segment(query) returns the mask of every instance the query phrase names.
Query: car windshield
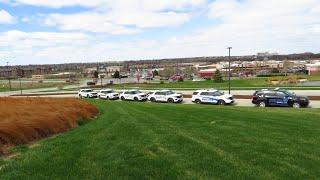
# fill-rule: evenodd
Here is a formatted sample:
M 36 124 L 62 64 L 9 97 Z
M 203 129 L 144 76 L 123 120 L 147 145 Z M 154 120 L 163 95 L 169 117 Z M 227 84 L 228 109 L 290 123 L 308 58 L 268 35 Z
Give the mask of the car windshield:
M 84 92 L 92 92 L 94 90 L 84 90 Z
M 224 94 L 225 93 L 219 92 L 221 91 L 218 91 L 214 92 L 215 97 L 216 96 L 220 96 Z
M 293 96 L 294 94 L 288 91 L 280 91 L 282 92 L 288 96 Z
M 111 93 L 113 93 L 113 91 L 102 91 L 102 93 L 106 94 Z
M 170 95 L 175 93 L 172 91 L 168 91 L 167 90 L 166 95 Z
M 132 91 L 132 94 L 138 94 L 142 92 L 138 90 L 137 90 L 136 91 Z

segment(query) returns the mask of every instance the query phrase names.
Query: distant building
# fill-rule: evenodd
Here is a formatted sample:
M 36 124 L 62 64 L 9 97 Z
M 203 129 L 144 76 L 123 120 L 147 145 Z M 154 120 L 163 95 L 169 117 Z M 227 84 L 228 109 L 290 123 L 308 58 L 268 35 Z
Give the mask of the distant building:
M 320 72 L 320 61 L 318 62 L 316 62 L 312 64 L 305 64 L 305 70 L 306 70 L 308 75 L 310 75 L 319 74 Z
M 122 66 L 108 66 L 106 69 L 106 75 L 108 76 L 112 76 L 116 71 L 121 72 L 122 68 Z

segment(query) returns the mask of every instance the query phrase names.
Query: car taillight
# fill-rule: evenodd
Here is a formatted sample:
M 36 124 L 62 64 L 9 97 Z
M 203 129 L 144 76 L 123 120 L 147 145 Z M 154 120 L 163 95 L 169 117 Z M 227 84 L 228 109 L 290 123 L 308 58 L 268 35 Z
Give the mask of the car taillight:
M 257 96 L 253 96 L 252 98 L 253 100 L 257 100 Z

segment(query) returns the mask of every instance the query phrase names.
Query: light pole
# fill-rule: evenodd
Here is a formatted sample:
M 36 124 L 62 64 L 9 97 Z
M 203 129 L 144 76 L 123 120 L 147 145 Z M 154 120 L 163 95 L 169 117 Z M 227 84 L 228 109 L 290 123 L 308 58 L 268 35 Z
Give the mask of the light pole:
M 22 88 L 21 79 L 21 75 L 19 78 L 20 90 L 20 94 L 22 97 Z
M 231 92 L 230 93 L 231 89 L 231 79 L 230 81 L 231 74 L 231 55 L 230 57 L 232 47 L 229 47 L 227 48 L 229 52 L 228 63 L 229 64 L 228 69 L 228 81 L 229 81 L 228 85 L 229 95 Z
M 11 78 L 10 76 L 11 74 L 10 70 L 9 69 L 9 62 L 6 62 L 7 65 L 7 69 L 8 77 L 10 92 L 12 90 L 11 81 L 10 77 Z M 9 76 L 9 71 L 10 73 L 10 74 Z

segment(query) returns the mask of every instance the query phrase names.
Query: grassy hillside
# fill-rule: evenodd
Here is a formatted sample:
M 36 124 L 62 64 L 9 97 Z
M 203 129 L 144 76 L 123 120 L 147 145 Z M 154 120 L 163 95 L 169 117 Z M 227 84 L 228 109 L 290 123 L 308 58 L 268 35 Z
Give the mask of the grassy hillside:
M 21 155 L 11 159 L 0 161 L 0 179 L 23 179 L 27 178 L 50 179 L 72 178 L 77 179 L 114 179 L 118 178 L 131 179 L 210 179 L 214 178 L 229 179 L 274 179 L 279 178 L 294 179 L 315 179 L 320 176 L 320 119 L 320 113 L 318 109 L 297 109 L 275 108 L 269 109 L 230 107 L 223 107 L 204 105 L 174 105 L 127 102 L 110 102 L 93 100 L 92 102 L 98 106 L 102 115 L 97 119 L 78 128 L 51 139 L 44 140 L 37 144 L 30 147 L 17 147 L 14 151 L 23 151 Z

